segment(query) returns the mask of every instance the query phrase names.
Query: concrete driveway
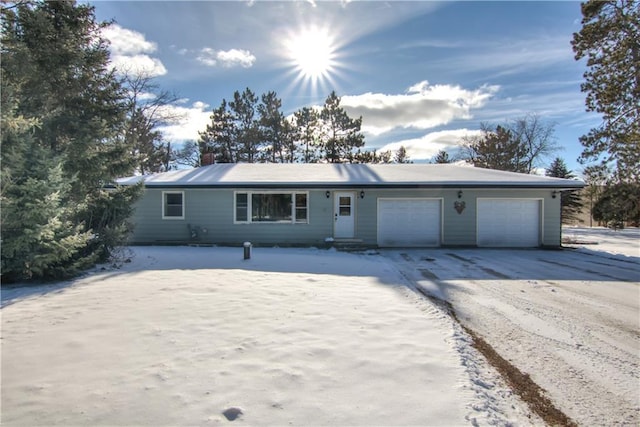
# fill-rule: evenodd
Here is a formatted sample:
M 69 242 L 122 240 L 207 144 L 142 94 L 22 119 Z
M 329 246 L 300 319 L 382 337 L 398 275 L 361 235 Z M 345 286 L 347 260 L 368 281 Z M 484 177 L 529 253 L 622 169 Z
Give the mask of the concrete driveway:
M 615 255 L 591 249 L 533 250 L 441 249 L 388 250 L 380 252 L 395 262 L 399 269 L 422 289 L 452 304 L 461 322 L 491 344 L 501 355 L 527 374 L 546 391 L 557 407 L 581 425 L 638 425 L 640 421 L 640 257 Z

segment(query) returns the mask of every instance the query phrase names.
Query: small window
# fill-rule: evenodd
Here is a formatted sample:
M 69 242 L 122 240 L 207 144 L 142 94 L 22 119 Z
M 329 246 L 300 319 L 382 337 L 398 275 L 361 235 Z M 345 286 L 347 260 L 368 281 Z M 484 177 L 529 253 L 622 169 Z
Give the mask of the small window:
M 163 192 L 163 219 L 184 219 L 184 192 Z
M 295 196 L 295 219 L 297 223 L 308 223 L 308 216 L 307 193 L 297 193 Z
M 248 193 L 237 193 L 236 198 L 235 221 L 240 222 L 244 222 L 248 221 Z
M 351 197 L 346 196 L 348 197 L 340 197 L 339 200 L 339 215 L 342 216 L 350 216 L 351 214 Z

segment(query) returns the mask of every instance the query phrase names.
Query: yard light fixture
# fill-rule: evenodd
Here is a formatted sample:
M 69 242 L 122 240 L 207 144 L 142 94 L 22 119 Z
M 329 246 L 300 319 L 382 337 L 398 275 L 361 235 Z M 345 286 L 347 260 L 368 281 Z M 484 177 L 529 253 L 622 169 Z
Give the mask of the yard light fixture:
M 325 194 L 326 196 L 326 198 L 330 198 L 330 193 L 331 195 L 330 191 L 327 190 Z
M 360 197 L 362 200 L 365 196 L 365 195 L 364 191 L 360 191 Z
M 464 191 L 460 190 L 457 192 L 457 196 L 459 199 L 462 198 L 463 192 Z

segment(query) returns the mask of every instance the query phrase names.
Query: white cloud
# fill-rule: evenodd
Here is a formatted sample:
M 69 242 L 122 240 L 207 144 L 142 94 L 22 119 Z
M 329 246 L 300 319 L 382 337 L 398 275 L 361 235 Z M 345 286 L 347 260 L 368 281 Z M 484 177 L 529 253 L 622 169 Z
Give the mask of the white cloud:
M 202 48 L 199 54 L 196 58 L 198 61 L 208 66 L 216 66 L 217 63 L 216 52 L 214 49 L 206 47 L 208 48 Z
M 383 152 L 388 150 L 395 151 L 404 146 L 412 160 L 419 160 L 430 159 L 434 156 L 441 150 L 449 151 L 462 145 L 464 137 L 478 136 L 483 133 L 479 130 L 464 129 L 446 130 L 429 133 L 419 138 L 409 139 L 390 143 L 377 150 Z
M 199 136 L 198 132 L 205 130 L 210 121 L 211 111 L 208 110 L 209 105 L 201 101 L 196 101 L 189 107 L 174 105 L 164 106 L 162 114 L 173 118 L 169 124 L 159 127 L 159 129 L 163 134 L 166 139 L 172 142 L 182 142 L 192 140 L 197 140 Z
M 149 55 L 157 50 L 157 45 L 153 42 L 146 40 L 145 36 L 138 32 L 124 28 L 116 24 L 112 24 L 102 30 L 102 35 L 110 41 L 111 65 L 117 70 L 124 73 L 143 74 L 152 77 L 163 75 L 168 72 L 160 60 Z
M 146 40 L 144 35 L 138 32 L 124 28 L 115 23 L 102 30 L 102 35 L 110 41 L 110 48 L 111 52 L 117 55 L 135 55 L 141 53 L 154 53 L 157 49 L 157 45 L 154 43 Z
M 122 73 L 127 73 L 145 75 L 151 77 L 165 75 L 167 71 L 163 64 L 159 59 L 151 57 L 147 55 L 135 55 L 131 56 L 117 55 L 111 55 L 111 65 L 117 70 Z
M 209 107 L 209 104 L 207 104 L 201 101 L 197 101 L 192 104 L 193 109 L 194 108 L 203 110 Z
M 412 86 L 403 94 L 393 95 L 377 93 L 368 93 L 352 96 L 342 96 L 341 105 L 351 117 L 363 116 L 362 130 L 373 135 L 379 135 L 397 128 L 406 128 L 427 129 L 446 124 L 456 119 L 468 119 L 472 117 L 471 110 L 483 107 L 490 98 L 499 90 L 499 86 L 484 85 L 474 90 L 465 89 L 459 86 L 447 85 L 431 85 L 425 80 Z
M 220 65 L 227 68 L 231 67 L 240 66 L 244 68 L 250 68 L 256 60 L 256 58 L 250 51 L 241 49 L 231 49 L 226 51 L 222 50 L 217 51 L 211 48 L 207 47 L 202 49 L 201 49 L 196 59 L 200 62 L 208 66 L 214 67 Z

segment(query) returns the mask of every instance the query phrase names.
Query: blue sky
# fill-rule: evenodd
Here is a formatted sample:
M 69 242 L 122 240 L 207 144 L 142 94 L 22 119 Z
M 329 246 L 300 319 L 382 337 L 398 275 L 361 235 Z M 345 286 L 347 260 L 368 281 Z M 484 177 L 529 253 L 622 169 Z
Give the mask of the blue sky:
M 259 94 L 274 90 L 283 101 L 283 113 L 290 114 L 304 106 L 321 105 L 332 89 L 342 98 L 342 105 L 353 118 L 362 115 L 366 146 L 371 149 L 396 149 L 403 144 L 414 161 L 431 158 L 440 148 L 453 152 L 464 137 L 478 131 L 481 122 L 497 124 L 532 112 L 556 126 L 555 136 L 562 150 L 557 153 L 575 173 L 583 167 L 576 162 L 582 147 L 577 139 L 600 121 L 596 115 L 586 113 L 580 85 L 586 64 L 574 60 L 570 42 L 573 33 L 580 30 L 580 2 L 381 2 L 322 2 L 94 1 L 98 20 L 115 20 L 115 25 L 104 33 L 112 42 L 113 65 L 143 70 L 155 76 L 161 88 L 175 93 L 181 100 L 173 108 L 183 119 L 163 129 L 167 138 L 174 143 L 198 137 L 197 130 L 204 130 L 212 109 L 246 87 Z

